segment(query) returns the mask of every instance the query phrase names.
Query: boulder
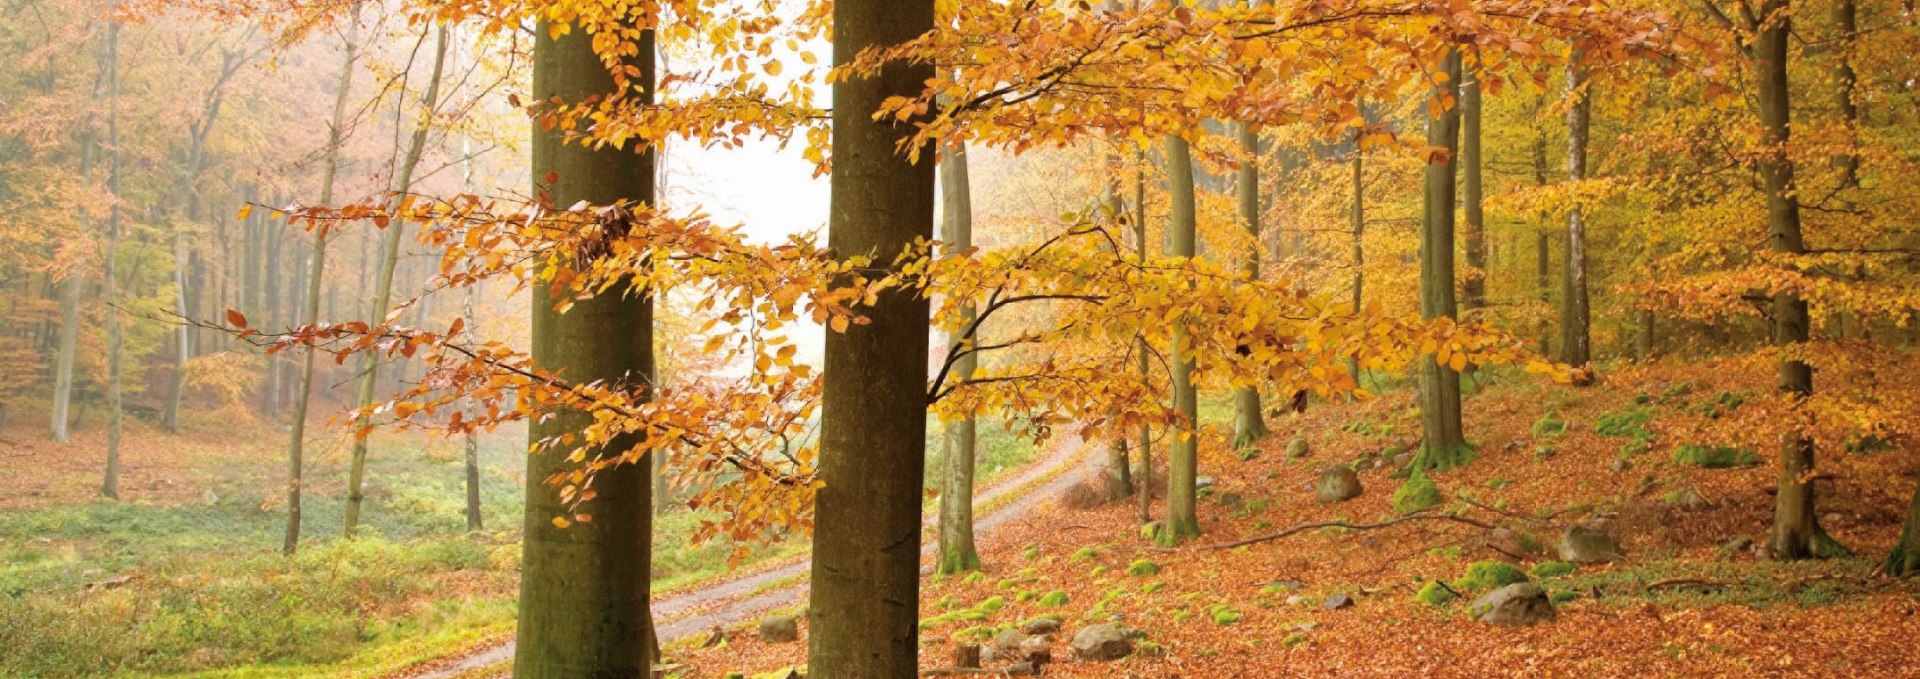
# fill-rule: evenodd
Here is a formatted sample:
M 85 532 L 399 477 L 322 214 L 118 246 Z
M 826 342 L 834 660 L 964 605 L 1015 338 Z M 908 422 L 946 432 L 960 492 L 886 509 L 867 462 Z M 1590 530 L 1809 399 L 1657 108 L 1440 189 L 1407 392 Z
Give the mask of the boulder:
M 1546 592 L 1534 583 L 1526 582 L 1508 585 L 1494 590 L 1476 599 L 1469 609 L 1473 618 L 1484 623 L 1505 626 L 1528 626 L 1551 620 L 1555 617 L 1555 612 Z
M 1126 657 L 1132 653 L 1134 649 L 1132 642 L 1121 628 L 1107 624 L 1096 624 L 1081 629 L 1073 638 L 1072 645 L 1076 658 L 1087 661 L 1111 661 Z
M 1043 637 L 1029 637 L 1019 643 L 1014 656 L 1019 662 L 1029 663 L 1037 667 L 1052 662 L 1051 647 L 1049 640 Z
M 1310 446 L 1306 439 L 1297 437 L 1290 440 L 1286 447 L 1286 454 L 1288 458 L 1303 458 L 1310 455 Z
M 797 618 L 786 615 L 772 615 L 763 619 L 759 624 L 758 630 L 762 640 L 771 643 L 781 643 L 797 641 L 799 635 Z
M 1362 495 L 1363 489 L 1357 474 L 1350 468 L 1344 465 L 1331 465 L 1322 470 L 1316 492 L 1318 500 L 1324 503 L 1341 502 Z
M 1327 597 L 1323 602 L 1323 608 L 1328 611 L 1352 607 L 1354 605 L 1354 601 L 1351 596 L 1343 593 L 1337 593 Z
M 1602 530 L 1583 526 L 1570 526 L 1563 534 L 1557 547 L 1560 560 L 1578 563 L 1591 563 L 1616 561 L 1624 558 L 1622 551 L 1614 540 Z
M 1029 620 L 1023 623 L 1020 628 L 1021 632 L 1030 635 L 1050 635 L 1056 633 L 1060 630 L 1061 624 L 1058 619 L 1047 617 L 1041 617 Z
M 1028 641 L 1028 636 L 1017 629 L 1006 629 L 998 633 L 983 649 L 983 659 L 996 662 L 1002 662 L 1020 660 L 1020 650 L 1023 644 Z

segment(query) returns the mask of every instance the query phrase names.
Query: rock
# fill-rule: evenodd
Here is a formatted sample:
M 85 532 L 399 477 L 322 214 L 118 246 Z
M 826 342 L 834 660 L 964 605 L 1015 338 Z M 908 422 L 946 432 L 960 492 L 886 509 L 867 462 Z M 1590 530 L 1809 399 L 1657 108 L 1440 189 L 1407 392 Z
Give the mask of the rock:
M 1058 632 L 1061 626 L 1060 621 L 1054 618 L 1042 617 L 1029 620 L 1022 624 L 1020 628 L 1021 632 L 1030 635 L 1050 635 Z
M 217 505 L 220 499 L 218 495 L 213 490 L 209 489 L 209 490 L 204 491 L 201 498 L 204 505 L 210 506 Z
M 1081 629 L 1073 638 L 1072 645 L 1076 657 L 1081 660 L 1099 662 L 1116 660 L 1130 655 L 1134 649 L 1132 643 L 1121 628 L 1106 624 L 1096 624 Z
M 1469 610 L 1473 618 L 1484 623 L 1505 626 L 1527 626 L 1551 620 L 1555 617 L 1555 611 L 1545 591 L 1535 584 L 1527 582 L 1508 585 L 1489 592 L 1474 601 Z
M 1021 662 L 1026 662 L 1038 667 L 1052 662 L 1050 641 L 1043 637 L 1030 637 L 1019 643 L 1015 656 Z
M 1631 468 L 1630 462 L 1625 459 L 1615 459 L 1613 463 L 1609 466 L 1611 471 L 1617 473 L 1621 473 L 1626 471 Z
M 1624 558 L 1623 554 L 1616 542 L 1604 532 L 1598 529 L 1581 526 L 1570 526 L 1563 534 L 1557 548 L 1561 560 L 1577 563 L 1591 563 L 1616 561 Z
M 1008 676 L 1036 676 L 1040 673 L 1038 665 L 1028 662 L 1017 662 L 1006 667 L 1001 673 Z
M 1341 502 L 1362 495 L 1363 489 L 1356 473 L 1350 468 L 1344 465 L 1331 465 L 1322 470 L 1316 492 L 1318 500 L 1324 503 Z
M 1396 454 L 1391 457 L 1391 466 L 1397 469 L 1405 469 L 1412 461 L 1414 453 L 1410 452 L 1404 451 Z
M 1212 487 L 1214 485 L 1215 481 L 1214 477 L 1208 476 L 1200 476 L 1195 479 L 1195 484 L 1196 490 Z
M 1028 640 L 1028 636 L 1015 628 L 1000 631 L 983 650 L 983 659 L 999 662 L 1020 660 L 1020 647 Z
M 762 640 L 771 643 L 783 643 L 797 641 L 799 635 L 797 618 L 785 615 L 772 615 L 763 619 L 759 624 L 759 634 Z
M 1289 595 L 1284 601 L 1284 603 L 1290 606 L 1296 606 L 1305 601 L 1301 595 Z
M 1710 507 L 1711 503 L 1695 489 L 1689 488 L 1680 493 L 1675 501 L 1676 505 L 1691 511 L 1703 510 Z
M 1322 604 L 1323 608 L 1330 611 L 1352 607 L 1354 603 L 1353 599 L 1348 595 L 1343 593 L 1336 593 L 1326 598 Z
M 1307 457 L 1311 454 L 1310 447 L 1306 439 L 1299 437 L 1295 437 L 1289 441 L 1286 447 L 1286 457 L 1295 459 Z
M 1504 447 L 1505 451 L 1510 453 L 1517 452 L 1523 449 L 1525 445 L 1524 441 L 1520 439 L 1512 439 Z

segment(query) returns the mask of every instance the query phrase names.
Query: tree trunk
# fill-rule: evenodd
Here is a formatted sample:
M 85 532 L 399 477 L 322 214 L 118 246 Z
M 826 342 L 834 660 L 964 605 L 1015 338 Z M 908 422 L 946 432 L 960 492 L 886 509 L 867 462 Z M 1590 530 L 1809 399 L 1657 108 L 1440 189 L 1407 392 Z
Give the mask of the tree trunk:
M 1362 147 L 1363 131 L 1355 130 L 1351 177 L 1352 201 L 1350 219 L 1353 275 L 1351 285 L 1351 302 L 1354 314 L 1359 314 L 1364 307 L 1365 273 L 1366 260 L 1364 242 L 1366 220 L 1365 213 L 1364 151 Z M 1357 385 L 1361 376 L 1361 369 L 1357 357 L 1349 357 L 1347 366 Z
M 84 279 L 79 270 L 69 270 L 58 284 L 60 317 L 55 368 L 55 382 L 51 410 L 51 436 L 56 442 L 67 443 L 70 437 L 70 414 L 77 349 L 80 299 L 83 291 Z M 87 134 L 80 139 L 81 175 L 90 186 L 93 180 L 93 135 Z M 79 210 L 83 233 L 91 231 L 92 223 L 85 210 Z
M 527 459 L 523 557 L 514 674 L 521 679 L 650 676 L 655 636 L 650 618 L 651 524 L 651 475 L 645 463 L 626 464 L 600 471 L 593 484 L 599 495 L 585 509 L 593 519 L 561 528 L 553 521 L 568 511 L 547 477 L 576 468 L 562 448 L 532 453 Z M 551 303 L 552 283 L 532 286 L 532 359 L 535 366 L 582 384 L 602 380 L 617 386 L 649 385 L 654 373 L 651 290 L 582 298 L 563 314 Z M 536 125 L 532 145 L 533 193 L 550 195 L 553 206 L 569 206 L 581 200 L 599 206 L 625 200 L 651 203 L 653 154 L 614 146 L 592 149 Z M 616 83 L 592 47 L 593 36 L 578 29 L 556 39 L 544 20 L 536 29 L 532 91 L 536 99 L 576 103 L 614 92 Z M 579 431 L 593 420 L 591 413 L 561 412 L 528 425 L 532 443 Z M 650 101 L 654 79 L 653 32 L 639 32 L 640 50 L 629 60 Z M 608 454 L 620 454 L 638 441 L 624 436 L 607 444 Z M 415 133 L 415 150 L 426 130 L 424 123 Z
M 1542 228 L 1536 235 L 1536 264 L 1535 268 L 1537 295 L 1543 306 L 1551 306 L 1552 275 L 1550 266 L 1552 235 L 1549 228 Z M 1532 151 L 1533 168 L 1536 186 L 1543 187 L 1547 185 L 1547 142 L 1545 133 L 1541 132 L 1534 140 Z M 1539 326 L 1538 353 L 1544 356 L 1551 352 L 1551 323 L 1543 316 Z
M 262 237 L 261 270 L 257 281 L 261 288 L 261 321 L 270 328 L 282 324 L 280 296 L 282 284 L 280 272 L 284 237 L 285 224 L 268 218 L 261 223 Z M 279 378 L 281 374 L 278 367 L 281 359 L 280 354 L 266 354 L 264 358 L 261 390 L 259 394 L 259 410 L 271 418 L 278 414 Z
M 1145 178 L 1147 162 L 1145 150 L 1137 150 L 1135 156 L 1134 196 L 1132 222 L 1136 261 L 1144 263 L 1147 255 L 1146 198 Z M 1138 495 L 1138 520 L 1143 525 L 1152 521 L 1151 506 L 1153 479 L 1151 426 L 1143 421 L 1138 432 L 1138 444 L 1140 460 L 1137 475 L 1139 488 Z M 1143 384 L 1151 384 L 1150 361 L 1150 346 L 1143 335 L 1136 335 L 1137 372 Z
M 1769 236 L 1773 251 L 1790 255 L 1805 253 L 1795 186 L 1795 168 L 1785 148 L 1790 141 L 1791 93 L 1788 84 L 1788 59 L 1791 24 L 1788 0 L 1762 0 L 1754 49 L 1758 89 L 1757 102 L 1763 152 L 1756 163 L 1765 189 Z M 1778 559 L 1791 560 L 1815 557 L 1816 535 L 1814 486 L 1810 478 L 1814 465 L 1814 441 L 1796 428 L 1784 436 L 1780 452 L 1780 468 L 1770 546 Z M 1772 301 L 1773 344 L 1783 347 L 1805 344 L 1809 338 L 1809 316 L 1807 303 L 1789 291 L 1775 292 Z M 1802 400 L 1813 395 L 1813 372 L 1809 363 L 1785 357 L 1778 365 L 1778 387 L 1789 399 Z
M 1174 411 L 1183 419 L 1170 445 L 1166 516 L 1154 539 L 1163 546 L 1170 546 L 1200 534 L 1197 513 L 1197 400 L 1192 378 L 1195 367 L 1187 329 L 1177 321 L 1173 329 L 1169 358 Z M 1197 229 L 1193 164 L 1188 141 L 1176 136 L 1167 136 L 1164 142 L 1171 205 L 1169 216 L 1170 256 L 1191 259 L 1195 254 Z
M 101 495 L 117 500 L 120 450 L 123 437 L 124 419 L 122 396 L 122 365 L 124 349 L 124 334 L 120 317 L 116 263 L 120 230 L 120 203 L 121 187 L 118 124 L 118 103 L 119 85 L 117 55 L 120 23 L 112 20 L 109 25 L 107 36 L 108 46 L 108 190 L 115 198 L 109 210 L 108 242 L 105 254 L 104 291 L 108 340 L 107 405 L 109 421 L 105 471 Z
M 1589 384 L 1591 379 L 1590 306 L 1584 211 L 1577 199 L 1568 214 L 1563 270 L 1563 291 L 1560 322 L 1561 338 L 1561 362 L 1581 370 L 1574 383 L 1578 385 Z M 1581 54 L 1577 49 L 1570 58 L 1567 70 L 1567 96 L 1570 102 L 1567 114 L 1567 155 L 1568 181 L 1576 186 L 1588 177 L 1587 160 L 1591 105 L 1591 97 L 1586 86 L 1586 69 L 1581 63 Z
M 291 555 L 297 550 L 300 531 L 304 439 L 315 369 L 314 351 L 305 351 L 301 358 L 288 451 L 288 520 L 282 552 Z M 357 2 L 350 11 L 343 48 L 344 53 L 335 100 L 330 120 L 321 180 L 320 205 L 332 207 L 347 103 L 350 99 L 359 25 L 360 6 Z M 308 289 L 300 324 L 309 325 L 318 322 L 320 291 L 324 279 L 327 232 L 323 229 L 316 232 L 308 274 Z
M 1258 282 L 1261 274 L 1260 254 L 1262 225 L 1260 211 L 1259 170 L 1258 166 L 1260 150 L 1258 130 L 1252 124 L 1238 124 L 1237 129 L 1241 149 L 1248 157 L 1240 166 L 1236 179 L 1236 195 L 1240 220 L 1252 239 L 1243 267 L 1249 281 Z M 1234 390 L 1234 447 L 1239 448 L 1250 446 L 1271 434 L 1264 420 L 1260 395 L 1256 386 L 1239 387 Z
M 431 127 L 445 64 L 449 32 L 443 25 L 437 33 L 434 60 L 427 88 L 422 98 L 420 113 L 394 184 L 396 193 L 392 204 L 396 207 L 403 203 L 403 196 L 411 189 L 414 172 L 420 160 Z M 403 225 L 400 220 L 393 220 L 383 237 L 369 323 L 383 323 L 388 314 Z M 350 460 L 347 504 L 345 509 L 344 534 L 351 538 L 359 520 L 364 501 L 364 479 L 368 446 L 366 436 L 355 437 Z M 363 412 L 372 404 L 377 387 L 380 359 L 378 351 L 363 352 L 365 359 L 356 404 Z M 651 176 L 644 178 L 651 192 Z M 564 206 L 572 203 L 556 201 L 556 205 Z M 536 180 L 545 173 L 535 173 Z M 613 196 L 626 199 L 632 196 Z
M 1460 103 L 1462 116 L 1461 163 L 1461 197 L 1464 202 L 1464 253 L 1467 271 L 1461 282 L 1461 312 L 1464 318 L 1477 318 L 1475 312 L 1486 307 L 1486 248 L 1483 200 L 1481 123 L 1483 110 L 1480 68 L 1477 62 L 1472 69 L 1462 69 L 1464 79 L 1460 87 Z
M 895 289 L 883 293 L 864 313 L 871 320 L 825 336 L 820 465 L 811 574 L 809 674 L 822 677 L 913 677 L 917 669 L 920 512 L 924 472 L 928 301 L 916 292 Z M 829 247 L 844 256 L 873 253 L 882 264 L 932 232 L 934 192 L 933 162 L 910 163 L 899 144 L 915 132 L 914 121 L 873 120 L 872 113 L 889 97 L 918 95 L 935 75 L 932 64 L 894 62 L 869 77 L 851 77 L 834 85 Z M 862 50 L 901 43 L 934 28 L 932 0 L 839 0 L 833 4 L 834 64 L 850 64 Z
M 972 499 L 976 462 L 976 420 L 969 416 L 950 423 L 945 427 L 945 466 L 939 511 L 937 572 L 948 574 L 981 569 L 981 562 L 974 542 Z M 963 253 L 972 247 L 972 213 L 967 155 L 963 144 L 949 145 L 938 170 L 942 190 L 943 226 L 948 253 Z M 977 355 L 969 352 L 954 362 L 952 380 L 962 383 L 972 378 L 977 366 Z M 978 341 L 977 331 L 974 337 L 958 334 L 948 337 L 949 346 L 976 346 Z M 970 324 L 976 312 L 969 303 L 961 311 L 963 323 Z
M 1457 51 L 1449 53 L 1443 63 L 1449 79 L 1436 89 L 1435 98 L 1447 107 L 1427 122 L 1427 146 L 1446 151 L 1444 160 L 1429 159 L 1424 171 L 1424 204 L 1420 248 L 1420 290 L 1422 318 L 1456 318 L 1454 250 L 1454 221 L 1456 166 L 1461 111 L 1457 101 L 1461 57 Z M 1438 363 L 1434 354 L 1419 356 L 1421 409 L 1424 440 L 1416 467 L 1444 470 L 1468 462 L 1472 454 L 1462 432 L 1459 372 Z
M 1127 432 L 1121 431 L 1109 442 L 1106 475 L 1107 500 L 1117 501 L 1133 494 L 1136 490 L 1132 475 Z M 1108 181 L 1103 183 L 1103 198 L 1109 217 L 1118 220 L 1123 227 L 1126 222 L 1126 206 L 1119 193 L 1117 173 Z M 1117 156 L 1108 156 L 1109 171 L 1118 170 L 1119 161 Z M 1114 255 L 1117 260 L 1123 259 L 1125 255 L 1116 242 Z M 1109 3 L 1109 9 L 1115 6 Z

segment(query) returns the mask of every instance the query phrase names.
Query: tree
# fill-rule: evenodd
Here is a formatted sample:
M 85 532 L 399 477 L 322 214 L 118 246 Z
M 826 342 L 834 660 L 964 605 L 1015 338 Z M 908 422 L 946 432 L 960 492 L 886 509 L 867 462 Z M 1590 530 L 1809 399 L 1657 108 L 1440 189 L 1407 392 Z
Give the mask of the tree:
M 1197 436 L 1198 420 L 1197 397 L 1192 378 L 1195 365 L 1189 332 L 1184 320 L 1176 317 L 1172 321 L 1169 355 L 1173 409 L 1180 422 L 1170 445 L 1166 514 L 1154 538 L 1160 545 L 1173 545 L 1200 534 L 1197 516 Z M 1195 257 L 1197 228 L 1193 163 L 1188 141 L 1176 135 L 1167 135 L 1163 144 L 1167 173 L 1167 188 L 1171 201 L 1168 228 L 1169 257 L 1189 259 Z
M 1586 224 L 1584 208 L 1576 201 L 1568 213 L 1566 231 L 1566 248 L 1563 254 L 1563 289 L 1560 318 L 1561 344 L 1560 361 L 1583 371 L 1583 377 L 1575 381 L 1583 385 L 1592 360 L 1590 333 L 1591 304 L 1589 299 Z M 1580 51 L 1576 48 L 1570 56 L 1566 70 L 1567 115 L 1567 157 L 1568 181 L 1576 187 L 1588 177 L 1588 141 L 1592 103 L 1588 80 Z
M 102 495 L 111 499 L 118 499 L 118 479 L 120 451 L 124 429 L 124 417 L 122 399 L 122 363 L 125 338 L 119 311 L 119 286 L 116 269 L 120 231 L 121 170 L 119 136 L 119 76 L 118 49 L 120 21 L 109 21 L 107 36 L 106 79 L 108 106 L 108 191 L 115 199 L 109 210 L 107 245 L 105 252 L 104 301 L 107 307 L 108 361 L 107 381 L 108 437 Z
M 1236 195 L 1239 218 L 1252 239 L 1243 264 L 1248 281 L 1258 281 L 1261 275 L 1260 252 L 1262 245 L 1259 179 L 1260 142 L 1258 128 L 1251 124 L 1241 124 L 1236 127 L 1240 150 L 1246 157 L 1241 162 L 1236 175 Z M 1252 386 L 1242 386 L 1234 389 L 1234 444 L 1236 448 L 1250 446 L 1269 435 L 1258 389 Z
M 825 677 L 905 677 L 917 674 L 918 575 L 921 491 L 923 482 L 929 306 L 924 296 L 905 289 L 881 293 L 865 314 L 869 323 L 849 325 L 826 336 L 822 382 L 822 427 L 810 598 L 810 673 Z M 883 271 L 899 267 L 895 257 L 932 232 L 933 166 L 902 155 L 902 142 L 915 136 L 911 122 L 873 118 L 887 98 L 917 96 L 934 76 L 930 63 L 894 61 L 871 73 L 852 74 L 835 84 L 831 144 L 833 166 L 828 244 L 841 257 L 867 256 Z M 934 28 L 933 1 L 840 0 L 833 5 L 833 64 L 852 64 L 864 50 L 904 43 Z
M 443 26 L 436 32 L 435 55 L 425 91 L 422 96 L 417 120 L 400 166 L 396 172 L 394 202 L 405 205 L 434 119 L 448 47 L 448 29 Z M 403 225 L 392 222 L 383 236 L 378 263 L 378 273 L 373 293 L 370 319 L 384 319 L 388 314 Z M 344 534 L 351 537 L 359 521 L 364 499 L 363 489 L 368 443 L 364 435 L 354 439 L 350 462 Z M 380 354 L 367 352 L 358 393 L 358 407 L 365 412 L 373 402 L 378 380 Z
M 651 476 L 646 464 L 626 464 L 605 469 L 596 476 L 580 510 L 569 501 L 587 492 L 556 494 L 546 481 L 578 467 L 553 440 L 575 436 L 593 422 L 594 414 L 570 407 L 528 424 L 531 443 L 550 448 L 528 455 L 523 554 L 514 674 L 524 679 L 649 676 L 655 640 L 650 616 L 651 524 Z M 551 281 L 533 285 L 531 359 L 535 367 L 578 381 L 650 387 L 653 375 L 652 290 L 618 282 L 603 294 L 571 301 L 571 309 L 557 309 L 556 298 L 565 299 L 566 283 Z M 613 63 L 621 68 L 617 76 L 594 50 L 595 30 L 543 22 L 535 29 L 533 99 L 574 104 L 622 95 L 650 102 L 655 82 L 653 32 L 637 15 L 617 14 L 597 31 L 638 31 L 638 50 Z M 652 201 L 654 154 L 622 144 L 589 145 L 543 118 L 536 123 L 531 150 L 535 194 L 547 206 L 567 206 L 583 200 L 600 206 L 623 201 Z M 594 455 L 620 455 L 640 442 L 641 434 L 628 433 L 608 440 Z M 409 156 L 416 160 L 426 130 L 424 114 Z
M 1483 109 L 1482 94 L 1485 68 L 1476 49 L 1473 53 L 1475 63 L 1462 69 L 1464 80 L 1460 85 L 1460 99 L 1462 134 L 1460 145 L 1461 198 L 1463 202 L 1464 232 L 1464 250 L 1467 272 L 1462 281 L 1460 305 L 1463 314 L 1469 317 L 1486 306 L 1487 260 L 1483 190 L 1482 120 Z
M 1420 247 L 1420 294 L 1422 319 L 1456 318 L 1454 254 L 1455 185 L 1458 159 L 1460 110 L 1458 99 L 1461 65 L 1460 53 L 1456 48 L 1445 55 L 1428 108 L 1427 143 L 1429 149 L 1424 172 L 1424 207 L 1422 215 Z M 1438 354 L 1424 354 L 1419 358 L 1421 413 L 1424 440 L 1415 465 L 1421 468 L 1443 470 L 1468 462 L 1472 454 L 1462 432 L 1459 373 L 1467 364 L 1466 356 L 1453 352 L 1453 347 L 1441 346 Z
M 283 547 L 283 553 L 292 554 L 297 548 L 301 525 L 301 487 L 303 480 L 303 453 L 309 404 L 314 376 L 314 352 L 308 351 L 302 356 L 289 439 L 288 458 L 288 520 Z M 352 80 L 356 59 L 360 6 L 356 3 L 346 18 L 346 30 L 342 43 L 344 53 L 328 130 L 321 176 L 320 205 L 332 205 L 347 108 L 351 95 Z M 307 281 L 308 287 L 300 323 L 308 325 L 318 322 L 320 310 L 320 293 L 324 278 L 328 229 L 315 230 Z
M 936 571 L 947 574 L 980 569 L 981 562 L 974 543 L 972 499 L 976 461 L 976 418 L 970 414 L 945 424 L 945 466 L 939 508 L 938 533 L 939 554 Z M 966 151 L 963 144 L 952 144 L 942 156 L 939 171 L 946 246 L 950 252 L 965 253 L 972 248 L 972 210 Z M 977 354 L 965 348 L 977 345 L 978 330 L 973 326 L 974 311 L 969 304 L 962 312 L 973 335 L 950 333 L 948 342 L 966 352 L 955 362 L 952 369 L 955 380 L 971 380 L 977 365 Z

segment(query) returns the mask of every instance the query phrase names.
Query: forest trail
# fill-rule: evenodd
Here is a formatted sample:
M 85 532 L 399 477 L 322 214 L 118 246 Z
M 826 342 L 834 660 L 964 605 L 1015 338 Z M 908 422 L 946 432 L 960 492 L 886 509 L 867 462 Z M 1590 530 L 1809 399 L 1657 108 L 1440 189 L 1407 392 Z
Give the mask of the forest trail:
M 803 602 L 810 588 L 805 580 L 811 566 L 811 559 L 803 560 L 655 600 L 652 609 L 663 645 L 719 627 L 735 625 L 772 609 Z M 975 531 L 982 535 L 1007 522 L 1031 513 L 1037 506 L 1091 475 L 1100 464 L 1098 449 L 1076 438 L 1065 441 L 1055 452 L 1012 477 L 975 495 L 976 509 L 990 506 L 1011 495 L 1020 494 L 1010 502 L 976 516 Z M 512 661 L 515 644 L 510 640 L 450 660 L 444 659 L 424 668 L 418 666 L 394 675 L 394 679 L 451 679 L 470 676 L 487 668 Z M 933 555 L 938 542 L 926 541 L 922 550 L 923 557 Z M 929 512 L 924 521 L 930 527 L 938 516 Z M 1077 463 L 1084 475 L 1072 475 L 1070 467 Z M 931 572 L 923 567 L 923 576 Z

